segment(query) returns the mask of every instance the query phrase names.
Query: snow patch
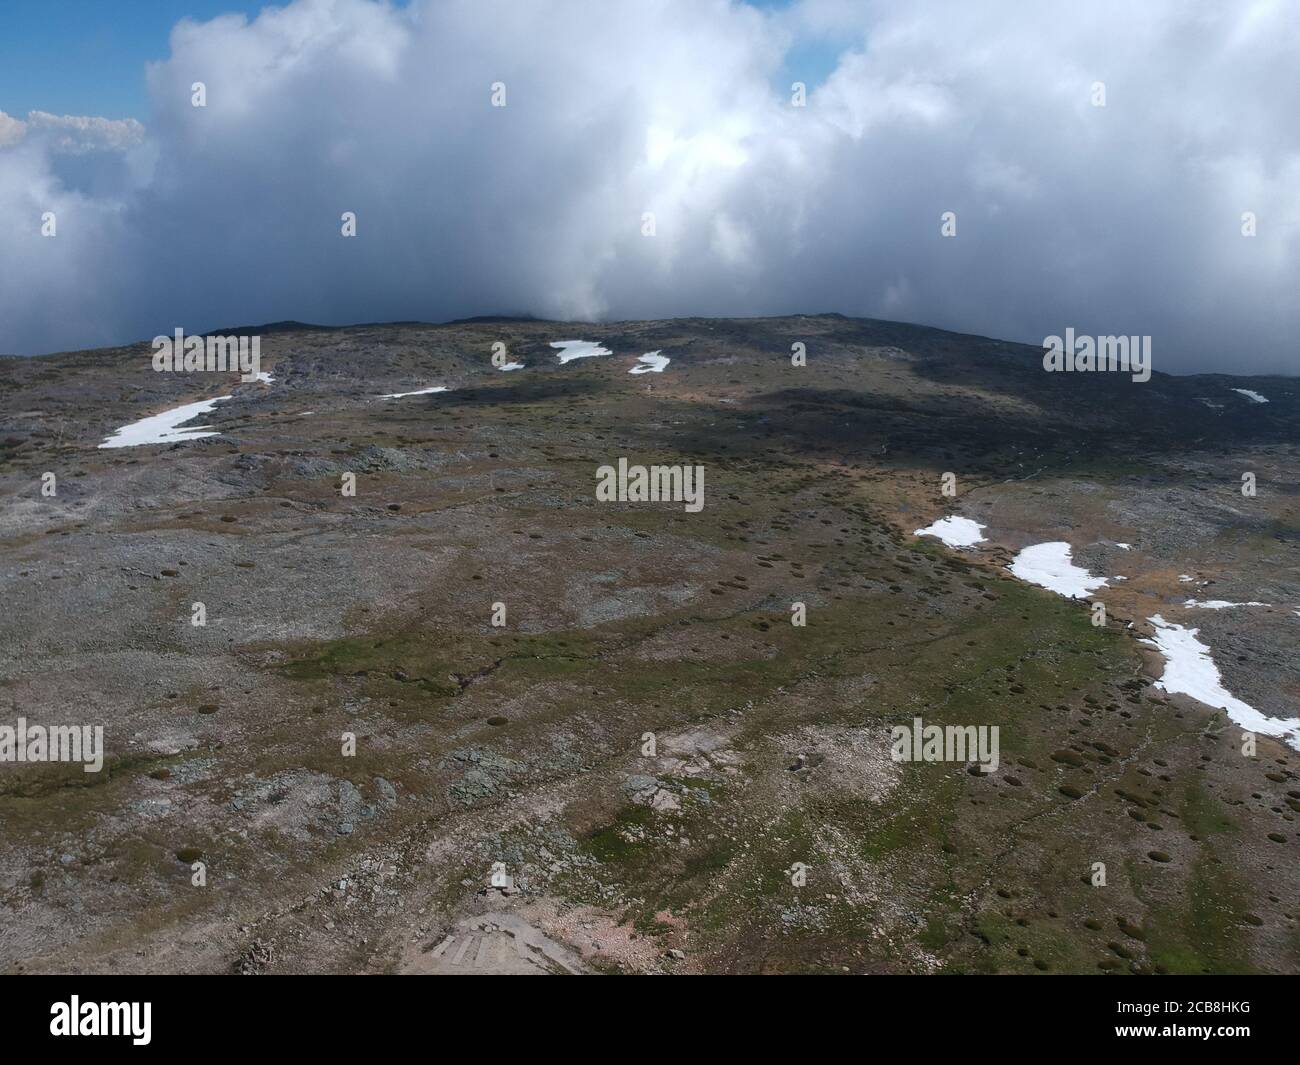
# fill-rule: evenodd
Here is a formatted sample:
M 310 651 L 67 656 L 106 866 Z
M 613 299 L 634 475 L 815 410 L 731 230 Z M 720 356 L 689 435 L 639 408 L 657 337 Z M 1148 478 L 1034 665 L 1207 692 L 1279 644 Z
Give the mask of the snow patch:
M 639 356 L 638 361 L 639 365 L 633 366 L 628 372 L 632 374 L 642 374 L 650 372 L 661 373 L 670 362 L 670 358 L 662 356 L 658 350 Z
M 1190 598 L 1184 603 L 1184 607 L 1218 610 L 1237 607 L 1269 607 L 1271 604 L 1254 601 L 1239 603 L 1221 600 L 1214 600 L 1198 601 Z
M 194 426 L 181 429 L 179 425 L 200 415 L 211 412 L 218 403 L 228 400 L 232 396 L 224 396 L 187 404 L 131 423 L 117 430 L 98 446 L 100 449 L 169 443 L 219 435 L 219 431 L 211 430 L 206 426 Z
M 115 431 L 97 447 L 103 449 L 169 443 L 220 435 L 219 431 L 210 429 L 206 426 L 193 426 L 182 429 L 178 428 L 182 423 L 213 410 L 217 404 L 234 397 L 229 395 L 187 404 L 131 423 Z M 275 380 L 269 371 L 259 371 L 254 381 L 269 384 Z
M 916 530 L 914 536 L 933 536 L 938 538 L 949 547 L 954 548 L 970 547 L 986 539 L 981 535 L 984 526 L 968 518 L 957 516 L 950 516 L 938 520 L 926 528 Z
M 1246 397 L 1256 403 L 1265 403 L 1269 402 L 1266 398 L 1257 392 L 1247 389 L 1235 388 L 1231 390 Z
M 386 399 L 399 398 L 415 395 L 422 395 L 449 391 L 449 388 L 445 386 L 434 386 L 426 389 L 382 395 L 378 397 Z
M 1107 578 L 1093 576 L 1087 570 L 1073 564 L 1070 545 L 1062 540 L 1030 546 L 1020 551 L 1008 568 L 1018 578 L 1041 586 L 1071 598 L 1084 598 L 1096 589 L 1107 584 Z
M 1221 676 L 1210 655 L 1210 648 L 1196 638 L 1200 630 L 1169 623 L 1158 614 L 1148 619 L 1155 629 L 1154 637 L 1144 642 L 1160 651 L 1167 660 L 1163 675 L 1154 685 L 1171 694 L 1186 694 L 1210 706 L 1225 710 L 1233 722 L 1250 731 L 1283 738 L 1291 746 L 1300 751 L 1300 718 L 1281 719 L 1268 717 L 1234 696 L 1223 687 Z
M 579 358 L 593 357 L 613 354 L 610 350 L 605 348 L 594 342 L 582 340 L 567 340 L 565 341 L 551 342 L 550 347 L 561 349 L 556 357 L 562 365 Z

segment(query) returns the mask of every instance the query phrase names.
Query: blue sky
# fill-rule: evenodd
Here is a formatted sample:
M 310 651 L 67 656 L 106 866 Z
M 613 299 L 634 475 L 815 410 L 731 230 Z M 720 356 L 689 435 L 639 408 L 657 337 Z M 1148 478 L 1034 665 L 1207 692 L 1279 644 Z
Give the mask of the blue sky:
M 35 109 L 61 114 L 144 119 L 149 111 L 144 76 L 145 63 L 168 56 L 168 36 L 173 25 L 185 15 L 202 21 L 230 11 L 252 15 L 268 4 L 238 0 L 41 0 L 5 0 L 0 6 L 0 110 L 20 118 Z
M 145 63 L 168 56 L 170 30 L 183 16 L 203 21 L 224 13 L 242 13 L 252 19 L 264 7 L 277 6 L 256 0 L 4 0 L 0 5 L 0 110 L 19 118 L 34 110 L 63 114 L 147 120 L 149 110 L 144 75 Z M 828 41 L 799 42 L 775 79 L 783 93 L 791 81 L 804 80 L 811 88 L 825 80 L 836 64 L 838 50 Z M 793 0 L 747 0 L 755 7 L 767 10 L 786 8 Z

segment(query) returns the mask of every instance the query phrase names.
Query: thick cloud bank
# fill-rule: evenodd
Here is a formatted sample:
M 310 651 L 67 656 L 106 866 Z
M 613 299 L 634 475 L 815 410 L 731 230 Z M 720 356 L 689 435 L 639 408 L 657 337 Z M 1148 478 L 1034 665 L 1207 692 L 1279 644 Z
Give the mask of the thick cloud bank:
M 0 350 L 26 353 L 119 343 L 165 333 L 290 318 L 327 323 L 522 313 L 561 318 L 646 318 L 830 311 L 907 320 L 1037 343 L 1047 334 L 1151 334 L 1157 371 L 1297 372 L 1295 335 L 1300 323 L 1300 21 L 1290 3 L 1157 0 L 1088 3 L 808 2 L 770 11 L 710 0 L 587 2 L 432 0 L 397 9 L 371 0 L 299 0 L 249 22 L 239 15 L 174 27 L 170 56 L 147 71 L 154 113 L 143 124 L 0 114 Z M 832 50 L 838 57 L 828 78 L 810 70 L 806 107 L 792 106 L 789 82 L 801 75 L 798 58 Z M 340 236 L 342 212 L 356 212 L 357 237 Z M 205 83 L 207 107 L 191 106 L 192 83 Z M 956 212 L 956 236 L 941 236 L 942 214 Z M 44 213 L 55 212 L 57 237 L 41 236 Z M 506 107 L 492 107 L 492 83 L 504 83 Z M 1254 213 L 1258 235 L 1242 236 L 1243 212 Z

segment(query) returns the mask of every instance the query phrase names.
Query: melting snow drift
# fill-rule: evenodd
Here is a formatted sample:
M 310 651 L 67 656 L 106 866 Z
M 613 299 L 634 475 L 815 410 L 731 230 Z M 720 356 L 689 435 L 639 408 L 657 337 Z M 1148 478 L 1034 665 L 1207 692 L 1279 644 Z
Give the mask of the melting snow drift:
M 1189 599 L 1184 603 L 1184 607 L 1218 610 L 1239 607 L 1267 607 L 1272 605 L 1262 602 L 1252 601 L 1237 603 L 1221 600 L 1212 600 L 1200 601 L 1193 599 Z
M 613 354 L 610 350 L 603 347 L 594 342 L 579 340 L 566 340 L 568 341 L 551 342 L 550 347 L 561 349 L 557 356 L 561 364 L 565 364 L 576 359 Z
M 954 548 L 970 547 L 985 540 L 982 534 L 984 526 L 968 518 L 957 516 L 950 516 L 938 520 L 926 528 L 916 530 L 914 535 L 920 536 L 924 535 L 937 537 L 949 547 Z
M 170 443 L 219 435 L 219 432 L 206 426 L 195 426 L 182 429 L 178 427 L 183 423 L 213 410 L 217 404 L 233 397 L 225 396 L 187 404 L 131 423 L 117 430 L 100 444 L 98 448 L 114 448 L 152 444 Z
M 1238 393 L 1257 403 L 1267 403 L 1268 401 L 1263 395 L 1251 390 L 1234 388 L 1233 391 Z
M 1070 545 L 1066 542 L 1058 541 L 1029 546 L 1020 551 L 1008 568 L 1018 578 L 1041 586 L 1071 598 L 1084 598 L 1096 589 L 1106 585 L 1107 578 L 1093 576 L 1086 570 L 1073 564 Z
M 1300 718 L 1282 719 L 1268 717 L 1234 696 L 1223 687 L 1219 672 L 1210 656 L 1210 648 L 1196 638 L 1199 631 L 1167 622 L 1158 614 L 1149 619 L 1155 630 L 1154 638 L 1145 642 L 1157 648 L 1168 660 L 1162 676 L 1155 686 L 1167 692 L 1186 694 L 1210 706 L 1225 710 L 1233 722 L 1250 731 L 1283 738 L 1291 746 L 1300 751 Z
M 627 371 L 632 374 L 642 374 L 650 372 L 662 372 L 670 362 L 670 358 L 662 356 L 659 350 L 641 355 L 638 359 L 638 364 Z
M 434 386 L 432 387 L 415 391 L 381 395 L 379 398 L 391 399 L 392 398 L 402 398 L 408 396 L 445 392 L 449 390 L 446 386 Z

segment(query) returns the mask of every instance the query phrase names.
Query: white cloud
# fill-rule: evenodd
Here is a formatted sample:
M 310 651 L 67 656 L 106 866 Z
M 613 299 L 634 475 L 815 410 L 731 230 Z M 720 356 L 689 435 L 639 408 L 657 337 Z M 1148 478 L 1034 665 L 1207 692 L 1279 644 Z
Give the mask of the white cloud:
M 30 137 L 41 141 L 44 149 L 52 154 L 79 155 L 97 151 L 120 152 L 142 144 L 145 133 L 144 125 L 134 119 L 115 120 L 99 117 L 56 115 L 41 111 L 31 111 L 25 121 L 0 112 L 0 147 L 12 146 Z
M 331 323 L 527 312 L 556 317 L 653 317 L 822 311 L 897 317 L 1034 342 L 1071 324 L 1082 334 L 1153 334 L 1155 369 L 1292 370 L 1300 264 L 1300 130 L 1290 113 L 1300 93 L 1300 25 L 1282 4 L 1221 5 L 1160 0 L 1072 5 L 805 2 L 770 14 L 720 0 L 649 0 L 609 6 L 556 0 L 417 2 L 400 9 L 367 0 L 298 0 L 284 8 L 175 26 L 170 56 L 147 71 L 154 109 L 143 144 L 138 127 L 92 119 L 0 120 L 0 350 L 32 351 L 115 343 L 165 332 L 291 318 Z M 835 72 L 797 109 L 776 79 L 789 50 L 834 40 L 844 53 Z M 60 209 L 59 238 L 39 238 L 40 213 Z M 358 237 L 339 237 L 341 212 L 357 212 Z M 958 237 L 940 238 L 940 214 L 958 213 Z M 192 82 L 206 82 L 208 107 L 190 107 Z M 1258 215 L 1259 236 L 1240 236 L 1240 214 Z M 490 107 L 490 85 L 506 83 L 508 107 Z M 1106 82 L 1107 107 L 1090 106 L 1090 85 Z M 641 236 L 643 212 L 656 213 L 656 236 Z
M 113 120 L 100 117 L 60 116 L 40 111 L 30 112 L 26 123 L 28 136 L 47 138 L 49 151 L 65 154 L 82 154 L 95 151 L 123 151 L 143 143 L 145 129 L 136 119 Z
M 0 110 L 0 148 L 15 144 L 22 140 L 26 134 L 26 123 L 19 119 L 16 119 Z

